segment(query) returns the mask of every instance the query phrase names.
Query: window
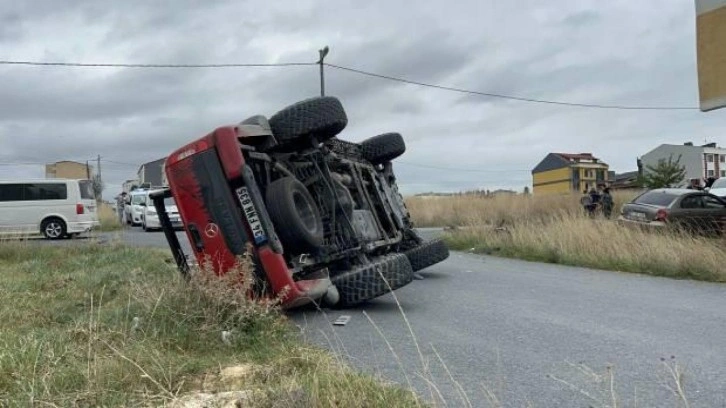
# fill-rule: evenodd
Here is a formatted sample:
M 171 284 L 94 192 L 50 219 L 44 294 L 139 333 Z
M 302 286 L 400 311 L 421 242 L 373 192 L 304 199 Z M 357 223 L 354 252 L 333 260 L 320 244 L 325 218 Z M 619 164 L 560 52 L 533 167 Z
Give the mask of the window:
M 714 156 L 712 154 L 708 154 L 707 156 L 707 160 L 710 164 L 711 163 L 714 161 Z
M 721 170 L 720 173 L 720 177 L 726 177 L 726 170 Z
M 78 182 L 79 184 L 81 199 L 94 199 L 95 194 L 94 193 L 93 186 L 93 182 L 90 180 L 82 180 Z
M 714 170 L 708 170 L 708 174 L 707 172 L 708 177 L 713 177 L 715 173 Z
M 588 169 L 584 171 L 584 178 L 593 178 L 593 171 Z
M 645 193 L 637 198 L 636 198 L 634 202 L 640 204 L 646 204 L 658 206 L 663 207 L 667 207 L 671 205 L 675 200 L 678 196 L 673 194 L 667 193 L 660 191 L 654 190 Z
M 29 184 L 31 183 L 19 184 L 8 184 L 0 185 L 0 201 L 28 201 L 51 200 L 63 200 L 67 199 L 67 187 L 65 183 L 45 183 Z
M 23 194 L 23 184 L 5 184 L 0 186 L 0 201 L 21 201 Z
M 683 198 L 679 206 L 684 209 L 688 209 L 703 208 L 703 199 L 702 201 L 703 196 L 697 195 L 690 195 L 692 196 L 687 196 Z
M 720 155 L 719 156 L 719 160 L 721 163 L 725 163 L 726 161 L 726 155 L 722 155 L 724 154 Z
M 713 189 L 720 188 L 726 188 L 726 178 L 720 178 L 714 182 L 711 188 Z M 726 170 L 722 170 L 722 174 L 726 173 Z M 726 176 L 722 176 L 725 177 L 726 177 Z
M 717 199 L 717 198 L 709 196 L 703 196 L 704 207 L 706 208 L 719 209 L 723 209 L 726 205 L 726 204 Z

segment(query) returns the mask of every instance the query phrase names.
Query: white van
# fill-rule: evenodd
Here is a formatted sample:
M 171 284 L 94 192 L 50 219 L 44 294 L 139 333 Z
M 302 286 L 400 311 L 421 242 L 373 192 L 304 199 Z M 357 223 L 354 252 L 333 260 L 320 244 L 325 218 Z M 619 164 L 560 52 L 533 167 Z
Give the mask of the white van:
M 55 179 L 24 179 L 20 180 L 0 180 L 0 235 L 17 235 L 42 233 L 47 239 L 57 239 L 71 236 L 86 232 L 99 225 L 91 180 Z

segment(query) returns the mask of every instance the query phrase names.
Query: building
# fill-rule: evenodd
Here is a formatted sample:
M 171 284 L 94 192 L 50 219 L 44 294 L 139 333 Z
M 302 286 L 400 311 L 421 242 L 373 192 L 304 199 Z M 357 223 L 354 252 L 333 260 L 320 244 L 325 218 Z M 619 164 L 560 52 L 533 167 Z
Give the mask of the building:
M 139 180 L 135 179 L 130 179 L 132 180 L 126 180 L 122 185 L 122 192 L 128 193 L 139 186 L 140 185 Z
M 667 160 L 671 157 L 675 160 L 680 159 L 680 164 L 685 167 L 686 175 L 686 179 L 682 181 L 684 183 L 692 179 L 702 179 L 710 177 L 720 178 L 721 177 L 726 177 L 726 149 L 717 147 L 716 143 L 711 143 L 699 146 L 695 146 L 690 141 L 681 145 L 663 144 L 643 155 L 640 159 L 644 168 L 644 172 L 648 173 L 648 166 L 656 166 L 659 160 Z
M 157 160 L 143 164 L 139 168 L 137 173 L 139 185 L 147 185 L 153 187 L 164 186 L 164 181 L 162 176 L 164 163 L 166 158 L 162 158 Z
M 581 192 L 594 188 L 599 184 L 604 184 L 608 181 L 609 165 L 589 153 L 550 153 L 532 170 L 533 182 L 533 194 Z
M 93 167 L 86 164 L 70 161 L 60 161 L 55 163 L 46 164 L 45 169 L 45 177 L 50 178 L 84 179 L 90 179 L 93 174 Z
M 609 187 L 613 190 L 638 190 L 642 189 L 640 182 L 640 171 L 631 171 L 617 174 L 611 172 L 611 176 L 609 182 Z

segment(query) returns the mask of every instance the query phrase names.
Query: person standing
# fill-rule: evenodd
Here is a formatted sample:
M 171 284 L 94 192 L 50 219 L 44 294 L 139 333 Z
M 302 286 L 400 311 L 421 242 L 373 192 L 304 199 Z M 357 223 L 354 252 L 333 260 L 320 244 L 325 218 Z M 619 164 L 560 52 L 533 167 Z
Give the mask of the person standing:
M 601 199 L 604 217 L 610 219 L 611 217 L 614 204 L 612 194 L 611 196 L 609 187 L 605 187 Z

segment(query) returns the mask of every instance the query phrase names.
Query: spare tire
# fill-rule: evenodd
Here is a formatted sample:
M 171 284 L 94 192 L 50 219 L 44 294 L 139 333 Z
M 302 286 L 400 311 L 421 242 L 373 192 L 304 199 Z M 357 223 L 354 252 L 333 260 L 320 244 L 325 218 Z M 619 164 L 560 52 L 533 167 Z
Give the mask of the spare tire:
M 378 257 L 373 258 L 369 264 L 357 266 L 349 270 L 331 277 L 331 281 L 338 291 L 339 295 L 339 301 L 334 307 L 350 307 L 383 295 L 406 285 L 413 281 L 413 272 L 409 260 L 403 253 L 392 253 Z
M 268 121 L 273 134 L 281 148 L 302 145 L 314 136 L 318 142 L 324 142 L 340 133 L 347 125 L 348 119 L 341 102 L 335 97 L 326 96 L 311 98 L 298 102 L 283 109 L 272 116 Z
M 405 254 L 410 262 L 414 272 L 416 272 L 443 261 L 449 257 L 449 250 L 444 241 L 438 238 L 432 240 L 423 242 L 417 246 L 406 251 Z
M 375 165 L 388 162 L 402 155 L 406 149 L 404 140 L 400 133 L 387 133 L 372 137 L 362 142 L 361 147 L 363 157 Z
M 269 184 L 266 194 L 266 201 L 267 209 L 278 236 L 282 242 L 284 249 L 293 253 L 303 253 L 317 249 L 323 244 L 324 234 L 322 219 L 315 201 L 305 186 L 299 181 L 292 177 L 283 177 Z

